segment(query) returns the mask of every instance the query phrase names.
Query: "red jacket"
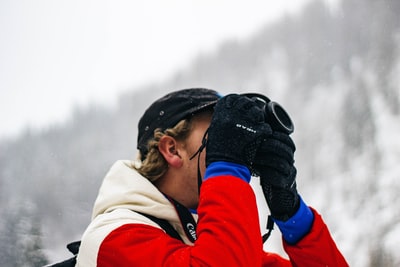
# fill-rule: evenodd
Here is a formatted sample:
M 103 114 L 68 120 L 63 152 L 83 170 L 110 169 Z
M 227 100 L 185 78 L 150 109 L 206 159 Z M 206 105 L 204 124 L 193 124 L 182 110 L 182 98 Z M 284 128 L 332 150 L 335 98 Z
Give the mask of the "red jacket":
M 237 177 L 229 175 L 220 175 L 203 181 L 201 189 L 198 211 L 197 240 L 192 244 L 186 244 L 169 236 L 161 228 L 142 223 L 125 223 L 110 231 L 99 244 L 91 246 L 97 249 L 96 261 L 98 267 L 149 266 L 271 266 L 326 266 L 339 267 L 348 265 L 336 246 L 321 216 L 313 210 L 314 218 L 310 231 L 298 242 L 294 245 L 289 245 L 283 240 L 284 248 L 291 260 L 285 259 L 276 254 L 264 252 L 260 230 L 258 214 L 255 197 L 252 189 L 248 183 Z M 83 238 L 82 242 L 91 242 L 89 238 Z M 89 236 L 93 229 L 86 234 Z M 104 222 L 98 225 L 105 225 Z

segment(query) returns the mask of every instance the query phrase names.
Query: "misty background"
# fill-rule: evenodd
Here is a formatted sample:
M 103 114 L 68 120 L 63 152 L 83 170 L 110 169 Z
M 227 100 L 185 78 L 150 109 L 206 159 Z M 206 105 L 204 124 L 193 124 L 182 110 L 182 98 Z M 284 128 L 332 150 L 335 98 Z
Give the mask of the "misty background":
M 71 241 L 78 240 L 90 221 L 91 209 L 103 177 L 116 159 L 135 159 L 137 123 L 144 110 L 153 100 L 172 90 L 193 87 L 205 87 L 215 89 L 224 94 L 234 92 L 255 92 L 262 93 L 283 105 L 292 117 L 295 127 L 293 138 L 297 146 L 295 158 L 298 171 L 298 188 L 306 203 L 316 208 L 323 216 L 336 242 L 351 266 L 400 266 L 400 258 L 396 248 L 400 243 L 400 164 L 400 19 L 400 2 L 395 0 L 346 0 L 330 6 L 324 1 L 313 0 L 306 3 L 299 12 L 291 13 L 265 25 L 247 37 L 227 39 L 215 48 L 204 51 L 176 71 L 148 82 L 142 81 L 118 94 L 113 105 L 107 105 L 99 101 L 75 106 L 68 119 L 39 128 L 29 127 L 11 137 L 0 140 L 0 266 L 36 266 L 68 257 L 65 245 Z M 252 184 L 259 200 L 261 225 L 263 233 L 267 211 L 258 187 L 258 178 L 253 178 Z M 265 246 L 266 250 L 281 252 L 279 230 L 274 230 L 272 239 Z M 61 78 L 58 86 L 65 87 Z

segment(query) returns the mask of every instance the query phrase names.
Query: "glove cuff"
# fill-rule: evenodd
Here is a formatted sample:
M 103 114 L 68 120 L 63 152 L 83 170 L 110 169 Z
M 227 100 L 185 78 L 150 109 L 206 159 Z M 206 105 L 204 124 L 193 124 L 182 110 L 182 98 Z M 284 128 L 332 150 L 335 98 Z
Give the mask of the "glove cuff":
M 214 162 L 212 162 L 207 168 L 204 177 L 203 181 L 207 180 L 207 179 L 219 176 L 224 176 L 228 175 L 237 177 L 247 182 L 247 183 L 250 182 L 251 176 L 249 169 L 244 165 L 239 164 L 230 162 L 218 161 Z
M 310 208 L 306 205 L 300 196 L 299 197 L 300 207 L 296 213 L 290 218 L 286 221 L 282 221 L 275 219 L 274 220 L 278 226 L 282 234 L 285 241 L 289 244 L 294 245 L 304 237 L 310 230 L 312 226 L 314 219 L 314 215 Z

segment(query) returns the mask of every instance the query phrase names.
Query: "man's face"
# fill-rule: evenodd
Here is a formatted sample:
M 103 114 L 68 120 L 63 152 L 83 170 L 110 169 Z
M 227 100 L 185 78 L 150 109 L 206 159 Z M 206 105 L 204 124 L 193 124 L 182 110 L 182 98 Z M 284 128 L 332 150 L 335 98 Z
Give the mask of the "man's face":
M 193 197 L 192 202 L 196 207 L 198 203 L 198 168 L 200 168 L 201 177 L 204 177 L 205 169 L 206 169 L 205 158 L 206 153 L 205 148 L 200 155 L 200 159 L 198 162 L 198 155 L 191 160 L 190 159 L 198 150 L 202 143 L 202 139 L 210 124 L 211 120 L 212 112 L 205 112 L 195 116 L 192 120 L 192 128 L 190 133 L 184 144 L 186 153 L 184 157 L 184 166 L 183 170 L 185 174 L 187 181 L 187 189 Z

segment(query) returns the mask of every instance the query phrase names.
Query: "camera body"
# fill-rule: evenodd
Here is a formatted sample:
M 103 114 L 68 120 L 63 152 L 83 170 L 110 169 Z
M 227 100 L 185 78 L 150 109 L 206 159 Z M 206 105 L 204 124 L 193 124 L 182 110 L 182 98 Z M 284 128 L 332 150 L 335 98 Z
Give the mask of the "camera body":
M 255 93 L 247 93 L 242 95 L 254 100 L 255 100 L 258 105 L 264 110 L 265 114 L 266 122 L 268 122 L 273 130 L 289 134 L 293 133 L 294 129 L 294 125 L 288 114 L 281 105 L 277 103 L 272 101 L 267 97 L 263 95 Z

